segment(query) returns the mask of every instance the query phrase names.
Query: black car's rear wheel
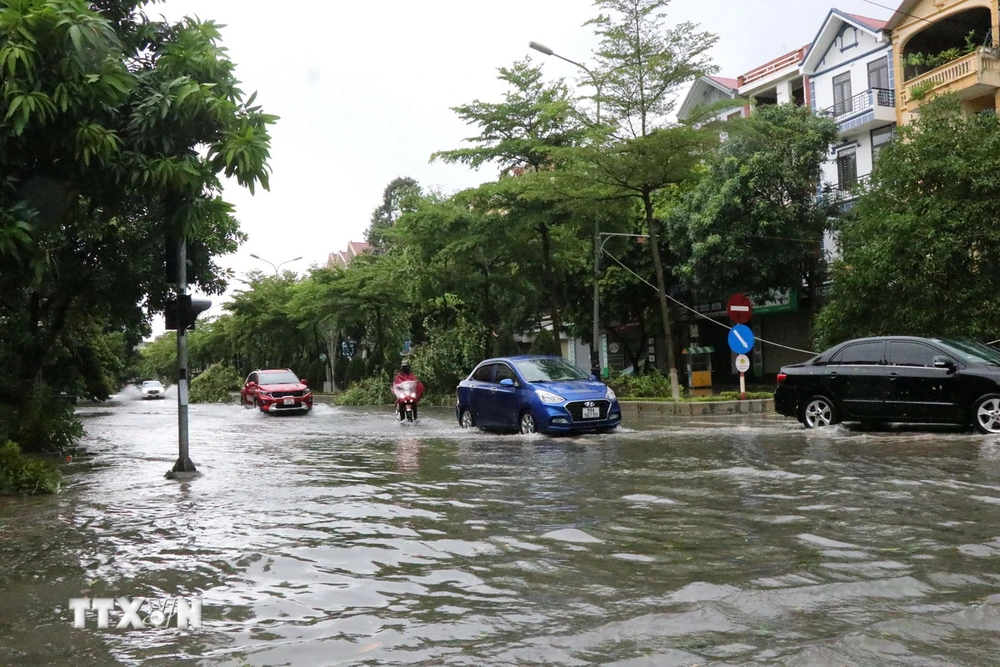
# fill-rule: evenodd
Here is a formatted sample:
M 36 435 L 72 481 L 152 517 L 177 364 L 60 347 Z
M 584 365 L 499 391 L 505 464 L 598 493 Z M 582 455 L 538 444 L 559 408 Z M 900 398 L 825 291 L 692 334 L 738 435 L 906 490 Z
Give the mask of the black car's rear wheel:
M 471 428 L 475 426 L 474 418 L 470 410 L 466 408 L 462 410 L 460 418 L 460 426 L 463 428 Z
M 979 399 L 976 403 L 973 409 L 973 425 L 977 432 L 984 434 L 1000 434 L 1000 395 L 988 395 Z
M 836 408 L 831 400 L 823 396 L 816 396 L 807 400 L 802 406 L 801 411 L 800 419 L 805 426 L 810 429 L 830 426 L 839 423 L 839 417 Z

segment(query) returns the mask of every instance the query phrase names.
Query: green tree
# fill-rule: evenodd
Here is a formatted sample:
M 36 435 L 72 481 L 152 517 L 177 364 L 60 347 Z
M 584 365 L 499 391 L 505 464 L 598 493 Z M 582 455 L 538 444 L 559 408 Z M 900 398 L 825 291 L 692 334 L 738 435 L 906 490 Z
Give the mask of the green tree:
M 707 54 L 718 38 L 688 22 L 667 27 L 666 12 L 670 0 L 595 0 L 601 13 L 588 23 L 594 25 L 599 39 L 594 76 L 601 88 L 596 101 L 601 105 L 606 137 L 575 149 L 565 187 L 598 199 L 628 198 L 637 201 L 646 231 L 656 276 L 673 398 L 679 398 L 679 384 L 662 257 L 660 221 L 656 213 L 657 192 L 693 178 L 695 168 L 718 141 L 713 131 L 669 123 L 667 118 L 674 109 L 678 90 L 698 77 L 714 71 Z
M 843 224 L 839 239 L 842 256 L 834 262 L 829 300 L 816 321 L 817 344 L 824 346 L 860 335 L 964 335 L 987 341 L 1000 338 L 1000 302 L 996 299 L 1000 283 L 1000 184 L 994 176 L 1000 168 L 1000 119 L 993 113 L 965 115 L 956 99 L 945 96 L 923 106 L 914 124 L 899 128 L 899 138 L 882 150 L 873 170 L 868 191 L 860 197 L 853 217 Z
M 816 196 L 822 165 L 839 133 L 833 120 L 815 115 L 809 109 L 792 105 L 770 105 L 757 108 L 749 118 L 726 122 L 726 141 L 707 162 L 707 172 L 697 186 L 671 212 L 668 223 L 672 249 L 682 259 L 676 273 L 698 293 L 708 296 L 740 291 L 763 297 L 776 290 L 793 289 L 806 284 L 814 310 L 818 304 L 818 292 L 826 277 L 825 260 L 818 249 L 837 209 L 827 200 Z
M 370 224 L 366 231 L 365 236 L 366 241 L 373 246 L 373 250 L 377 253 L 385 251 L 387 242 L 386 232 L 394 226 L 402 214 L 413 210 L 416 203 L 422 195 L 422 191 L 417 181 L 409 177 L 398 177 L 390 182 L 386 187 L 383 193 L 383 201 L 372 213 Z
M 150 19 L 140 11 L 144 1 L 100 0 L 92 5 L 76 0 L 9 0 L 0 4 L 0 236 L 0 262 L 28 269 L 0 272 L 0 314 L 6 334 L 0 344 L 0 401 L 20 410 L 31 397 L 25 388 L 40 388 L 54 373 L 56 353 L 72 330 L 96 324 L 123 333 L 131 345 L 148 332 L 151 315 L 161 310 L 169 293 L 163 270 L 164 238 L 170 233 L 183 236 L 203 249 L 189 273 L 192 283 L 209 295 L 223 292 L 226 274 L 212 261 L 217 255 L 234 251 L 244 238 L 228 204 L 221 198 L 223 174 L 250 189 L 268 186 L 269 126 L 275 120 L 242 94 L 214 23 L 187 19 L 174 24 Z
M 479 128 L 480 134 L 467 140 L 472 147 L 436 153 L 431 159 L 464 163 L 476 169 L 489 163 L 499 168 L 501 175 L 499 183 L 485 184 L 477 196 L 484 213 L 502 212 L 507 226 L 530 230 L 519 237 L 523 248 L 537 247 L 539 259 L 538 275 L 542 293 L 547 295 L 547 307 L 554 331 L 552 354 L 562 355 L 558 335 L 562 330 L 561 313 L 565 299 L 565 272 L 561 270 L 553 239 L 556 228 L 572 220 L 572 215 L 555 199 L 550 183 L 550 172 L 558 167 L 554 151 L 578 144 L 585 135 L 585 128 L 574 120 L 572 100 L 562 80 L 548 84 L 543 81 L 541 70 L 527 59 L 499 69 L 499 79 L 509 86 L 502 102 L 484 102 L 479 100 L 453 109 L 467 123 Z

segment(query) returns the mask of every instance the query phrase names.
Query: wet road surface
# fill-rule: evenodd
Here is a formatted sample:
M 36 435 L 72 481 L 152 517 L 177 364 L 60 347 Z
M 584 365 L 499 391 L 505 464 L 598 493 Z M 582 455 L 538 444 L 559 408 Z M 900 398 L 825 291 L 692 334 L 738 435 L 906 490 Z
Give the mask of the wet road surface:
M 0 665 L 613 665 L 624 667 L 905 665 L 909 667 L 999 664 L 1000 640 L 1000 439 L 951 432 L 890 431 L 871 433 L 838 428 L 819 434 L 777 417 L 736 417 L 662 425 L 640 423 L 613 435 L 555 439 L 462 431 L 448 410 L 424 410 L 417 426 L 397 425 L 389 409 L 365 410 L 319 406 L 305 417 L 271 417 L 233 405 L 196 405 L 191 408 L 191 455 L 203 476 L 184 483 L 163 478 L 176 458 L 176 405 L 172 388 L 166 401 L 144 402 L 128 391 L 105 405 L 83 408 L 89 455 L 68 465 L 65 489 L 56 497 L 0 499 Z M 67 598 L 198 596 L 203 602 L 203 629 L 106 630 L 73 628 Z

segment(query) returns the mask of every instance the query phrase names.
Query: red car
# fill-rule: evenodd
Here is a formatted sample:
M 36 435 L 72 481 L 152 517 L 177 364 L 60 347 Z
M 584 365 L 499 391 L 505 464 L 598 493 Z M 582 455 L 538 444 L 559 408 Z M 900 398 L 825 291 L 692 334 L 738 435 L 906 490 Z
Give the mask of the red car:
M 290 369 L 269 369 L 254 371 L 248 376 L 241 391 L 240 401 L 242 406 L 248 409 L 255 407 L 266 413 L 293 412 L 307 413 L 312 409 L 313 396 L 305 380 L 301 380 Z

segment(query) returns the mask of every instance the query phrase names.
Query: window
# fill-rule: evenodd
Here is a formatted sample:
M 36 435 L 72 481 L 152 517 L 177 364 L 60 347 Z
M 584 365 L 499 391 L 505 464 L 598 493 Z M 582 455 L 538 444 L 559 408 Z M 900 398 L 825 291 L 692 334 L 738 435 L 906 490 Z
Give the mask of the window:
M 868 64 L 868 74 L 869 88 L 873 89 L 890 90 L 888 62 L 887 58 L 881 58 Z
M 857 169 L 856 148 L 852 148 L 841 151 L 838 155 L 837 160 L 838 184 L 840 190 L 849 190 L 857 184 L 858 176 Z
M 257 373 L 255 372 L 249 375 L 246 382 L 248 384 L 252 382 L 255 383 L 257 382 Z
M 514 381 L 516 386 L 518 383 L 517 378 L 512 369 L 507 364 L 498 364 L 496 367 L 496 372 L 494 382 L 498 384 L 504 379 L 509 379 Z
M 494 365 L 492 364 L 484 364 L 477 369 L 474 373 L 472 379 L 479 382 L 491 382 Z
M 584 380 L 589 379 L 589 375 L 578 367 L 561 358 L 538 358 L 514 362 L 527 383 Z
M 858 36 L 857 29 L 852 26 L 845 25 L 841 30 L 837 38 L 837 45 L 841 51 L 857 46 L 858 42 Z
M 883 147 L 894 139 L 894 126 L 890 125 L 885 127 L 874 130 L 871 133 L 872 154 L 874 163 Z
M 893 341 L 888 343 L 888 352 L 887 357 L 889 365 L 905 366 L 934 367 L 934 356 L 941 356 L 934 349 L 919 343 Z
M 852 112 L 852 98 L 851 75 L 849 72 L 836 76 L 833 80 L 834 104 L 834 115 L 839 116 Z
M 883 342 L 871 342 L 852 345 L 847 347 L 835 357 L 834 363 L 839 363 L 843 365 L 877 365 L 881 363 Z

